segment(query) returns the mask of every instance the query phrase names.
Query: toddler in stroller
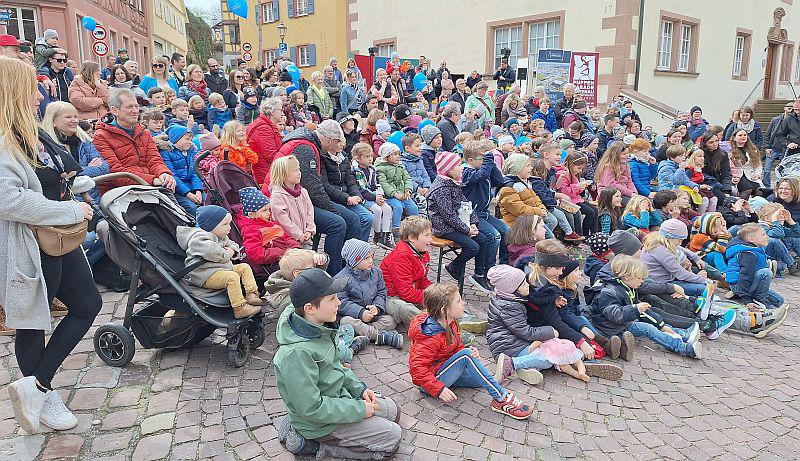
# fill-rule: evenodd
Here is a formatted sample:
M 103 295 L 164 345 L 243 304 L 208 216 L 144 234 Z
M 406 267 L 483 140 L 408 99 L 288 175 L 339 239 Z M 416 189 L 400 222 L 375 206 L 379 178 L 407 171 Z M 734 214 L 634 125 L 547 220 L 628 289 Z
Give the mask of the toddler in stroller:
M 262 301 L 259 296 L 258 289 L 251 267 L 247 264 L 233 264 L 232 260 L 241 252 L 239 246 L 228 238 L 231 228 L 232 217 L 224 208 L 214 205 L 210 205 L 197 208 L 197 227 L 179 226 L 177 230 L 178 243 L 186 251 L 187 257 L 185 262 L 187 266 L 201 260 L 207 261 L 189 274 L 189 282 L 193 285 L 210 289 L 226 289 L 234 312 L 234 316 L 238 319 L 251 317 L 261 312 Z M 242 296 L 242 285 L 244 285 L 246 295 Z

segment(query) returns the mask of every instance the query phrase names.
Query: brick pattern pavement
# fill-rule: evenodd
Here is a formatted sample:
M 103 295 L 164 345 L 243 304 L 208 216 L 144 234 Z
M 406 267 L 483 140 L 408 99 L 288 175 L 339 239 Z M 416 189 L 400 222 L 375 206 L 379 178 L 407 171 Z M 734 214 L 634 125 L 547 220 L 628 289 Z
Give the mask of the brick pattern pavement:
M 796 459 L 800 450 L 800 388 L 793 356 L 800 345 L 797 310 L 791 311 L 785 325 L 763 340 L 731 333 L 705 344 L 703 361 L 676 356 L 648 342 L 640 343 L 634 362 L 620 362 L 626 373 L 619 383 L 596 380 L 586 384 L 551 370 L 545 372 L 545 383 L 532 387 L 515 379 L 507 386 L 536 408 L 529 421 L 518 421 L 498 415 L 488 408 L 490 398 L 484 391 L 459 389 L 453 406 L 421 395 L 411 382 L 407 370 L 407 351 L 370 346 L 356 356 L 351 367 L 370 386 L 397 400 L 403 411 L 404 442 L 397 460 L 549 460 L 569 458 L 659 460 L 663 459 L 732 460 L 747 459 Z M 138 349 L 132 363 L 124 369 L 109 368 L 94 354 L 91 339 L 96 327 L 110 321 L 119 322 L 124 312 L 125 295 L 105 291 L 103 311 L 90 332 L 64 364 L 52 383 L 79 418 L 79 426 L 67 432 L 24 436 L 13 417 L 6 389 L 0 390 L 0 460 L 98 459 L 111 460 L 211 459 L 216 460 L 295 460 L 277 441 L 276 422 L 286 413 L 277 391 L 271 362 L 276 346 L 273 314 L 267 326 L 267 340 L 243 369 L 228 368 L 223 336 L 215 336 L 192 349 L 168 353 Z M 17 377 L 13 338 L 1 337 L 0 342 L 0 388 Z M 800 277 L 777 280 L 776 286 L 794 307 L 800 297 Z M 485 312 L 487 299 L 467 287 L 465 296 L 473 310 Z M 484 338 L 479 338 L 479 350 L 488 355 Z

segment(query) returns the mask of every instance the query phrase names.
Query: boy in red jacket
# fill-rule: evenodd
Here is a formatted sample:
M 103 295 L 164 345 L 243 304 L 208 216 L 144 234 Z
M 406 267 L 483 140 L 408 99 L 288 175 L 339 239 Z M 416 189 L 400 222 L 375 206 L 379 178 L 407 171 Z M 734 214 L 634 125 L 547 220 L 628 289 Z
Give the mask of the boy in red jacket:
M 420 313 L 419 307 L 423 301 L 423 291 L 432 284 L 427 278 L 430 259 L 429 252 L 432 240 L 431 222 L 421 216 L 410 216 L 402 221 L 400 225 L 400 232 L 401 240 L 390 253 L 386 255 L 380 265 L 386 285 L 388 297 L 385 312 L 393 317 L 397 323 L 403 322 L 408 325 L 411 319 Z
M 299 248 L 299 243 L 284 233 L 280 225 L 271 220 L 271 212 L 268 199 L 261 191 L 254 187 L 244 187 L 239 192 L 242 208 L 242 214 L 236 214 L 235 221 L 242 235 L 243 245 L 246 255 L 246 262 L 256 265 L 268 265 L 277 263 L 289 248 Z

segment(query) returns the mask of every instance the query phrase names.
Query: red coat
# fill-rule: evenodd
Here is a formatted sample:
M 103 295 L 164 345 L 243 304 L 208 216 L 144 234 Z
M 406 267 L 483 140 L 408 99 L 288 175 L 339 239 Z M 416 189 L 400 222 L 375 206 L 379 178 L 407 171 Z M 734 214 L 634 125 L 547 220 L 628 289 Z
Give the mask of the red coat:
M 421 387 L 432 396 L 437 398 L 446 385 L 439 380 L 435 376 L 441 365 L 464 347 L 461 341 L 458 323 L 454 319 L 449 325 L 452 331 L 451 336 L 452 343 L 448 345 L 446 333 L 439 323 L 430 318 L 429 314 L 425 312 L 413 318 L 408 329 L 409 337 L 412 341 L 409 356 L 409 370 L 413 384 Z
M 277 223 L 260 219 L 253 219 L 240 214 L 235 214 L 235 222 L 241 233 L 243 238 L 243 245 L 246 255 L 246 262 L 256 265 L 267 265 L 277 263 L 282 257 L 288 248 L 299 248 L 299 243 L 284 233 L 283 236 L 270 241 L 267 247 L 263 244 L 262 229 L 273 228 L 282 229 Z
M 263 184 L 268 174 L 275 156 L 282 144 L 282 137 L 276 125 L 265 115 L 262 114 L 250 124 L 246 128 L 247 141 L 250 148 L 258 154 L 258 161 L 252 167 L 253 176 L 258 184 Z
M 384 258 L 380 265 L 387 288 L 387 296 L 394 296 L 413 304 L 421 305 L 423 301 L 423 291 L 433 283 L 427 279 L 430 259 L 429 253 L 417 254 L 411 247 L 409 243 L 402 241 Z
M 93 139 L 94 145 L 110 167 L 110 173 L 121 172 L 127 172 L 132 173 L 142 178 L 149 184 L 153 184 L 154 179 L 163 174 L 173 175 L 165 164 L 149 131 L 141 125 L 136 125 L 132 136 L 121 128 L 99 121 Z M 134 184 L 136 183 L 126 179 L 122 179 L 104 183 L 100 187 L 101 193 L 116 187 Z

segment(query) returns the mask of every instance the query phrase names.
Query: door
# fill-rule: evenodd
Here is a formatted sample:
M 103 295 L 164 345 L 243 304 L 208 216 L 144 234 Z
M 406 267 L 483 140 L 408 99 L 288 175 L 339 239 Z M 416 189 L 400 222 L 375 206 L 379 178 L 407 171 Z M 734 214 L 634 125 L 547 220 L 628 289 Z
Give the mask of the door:
M 775 77 L 776 63 L 779 45 L 774 43 L 769 43 L 766 60 L 764 82 L 763 98 L 768 100 L 774 98 L 776 83 Z

